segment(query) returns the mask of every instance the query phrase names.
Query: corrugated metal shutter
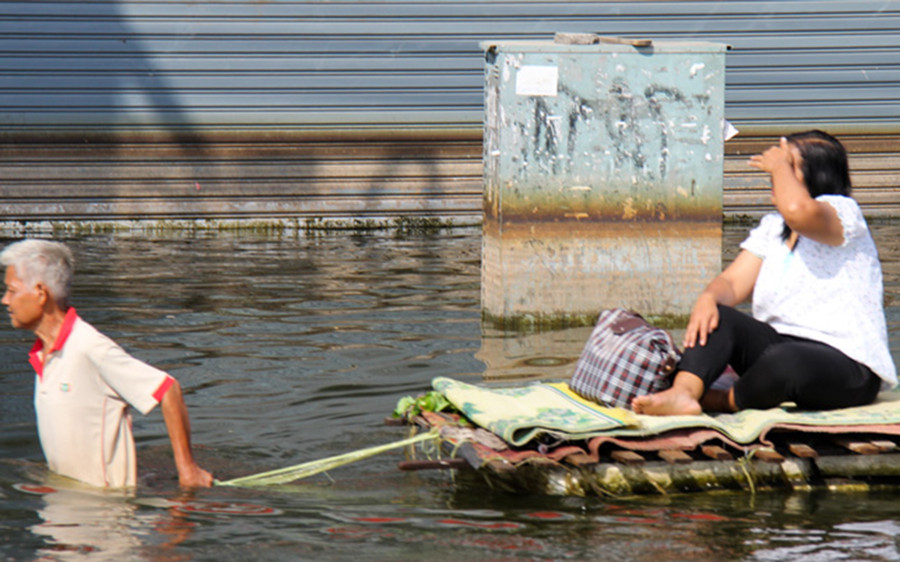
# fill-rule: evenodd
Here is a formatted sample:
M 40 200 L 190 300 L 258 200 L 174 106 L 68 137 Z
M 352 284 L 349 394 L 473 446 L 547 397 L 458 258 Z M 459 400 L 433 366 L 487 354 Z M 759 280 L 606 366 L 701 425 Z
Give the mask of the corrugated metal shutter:
M 429 218 L 462 223 L 479 223 L 481 212 L 481 140 L 386 138 L 372 140 L 298 139 L 244 134 L 196 139 L 187 137 L 117 136 L 80 143 L 75 140 L 18 142 L 0 146 L 0 221 L 67 221 L 133 219 L 177 220 L 210 219 L 297 220 L 297 227 L 368 227 Z
M 549 38 L 555 31 L 583 31 L 657 38 L 692 38 L 729 43 L 735 48 L 728 58 L 727 117 L 744 128 L 824 124 L 872 132 L 897 132 L 900 115 L 900 3 L 887 1 L 824 1 L 818 0 L 683 2 L 497 2 L 442 1 L 410 2 L 0 2 L 0 121 L 6 128 L 140 128 L 161 126 L 280 128 L 302 126 L 445 126 L 480 127 L 482 111 L 482 61 L 478 43 L 482 39 Z
M 851 178 L 854 188 L 854 196 L 868 217 L 895 217 L 900 215 L 900 189 L 898 179 L 900 167 L 900 136 L 887 136 L 856 135 L 843 137 L 843 142 L 850 155 Z M 724 204 L 726 216 L 757 216 L 772 209 L 770 186 L 768 179 L 747 165 L 750 156 L 764 150 L 777 141 L 776 137 L 766 138 L 752 138 L 735 140 L 726 144 Z
M 0 211 L 17 218 L 43 216 L 27 204 L 29 199 L 57 197 L 57 216 L 131 216 L 136 208 L 170 217 L 164 202 L 183 196 L 174 209 L 223 217 L 267 215 L 301 217 L 416 214 L 475 216 L 480 210 L 479 148 L 483 95 L 481 39 L 549 39 L 555 31 L 584 31 L 661 39 L 692 38 L 729 43 L 726 114 L 747 136 L 771 135 L 816 125 L 844 135 L 886 135 L 879 151 L 865 156 L 878 183 L 891 183 L 876 170 L 889 164 L 899 145 L 891 134 L 900 133 L 900 2 L 793 0 L 780 1 L 500 2 L 427 1 L 423 2 L 102 2 L 0 2 L 0 171 L 5 185 Z M 763 187 L 737 169 L 727 185 L 726 209 L 756 209 Z M 407 182 L 408 189 L 391 186 L 394 175 Z M 134 197 L 134 206 L 112 204 L 123 197 Z M 453 157 L 443 155 L 444 141 L 451 142 Z M 412 204 L 423 195 L 432 202 Z

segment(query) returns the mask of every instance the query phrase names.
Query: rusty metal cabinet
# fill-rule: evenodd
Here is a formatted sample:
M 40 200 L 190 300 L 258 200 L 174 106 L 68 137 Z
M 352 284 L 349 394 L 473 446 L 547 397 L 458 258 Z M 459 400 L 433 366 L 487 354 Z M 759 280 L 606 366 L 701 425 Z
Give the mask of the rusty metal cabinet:
M 603 308 L 624 306 L 649 315 L 687 315 L 696 295 L 720 269 L 722 201 L 725 58 L 727 44 L 693 42 L 606 43 L 599 40 L 593 43 L 526 42 L 482 43 L 485 57 L 484 200 L 484 240 L 482 274 L 483 317 L 497 325 L 587 323 Z

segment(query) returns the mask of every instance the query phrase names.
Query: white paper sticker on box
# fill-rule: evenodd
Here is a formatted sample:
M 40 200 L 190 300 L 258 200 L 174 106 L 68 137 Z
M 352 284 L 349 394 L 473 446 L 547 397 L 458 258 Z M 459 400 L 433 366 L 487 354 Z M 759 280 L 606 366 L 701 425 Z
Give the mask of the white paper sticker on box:
M 524 66 L 518 69 L 516 77 L 516 94 L 526 96 L 556 96 L 558 87 L 558 67 L 554 66 Z

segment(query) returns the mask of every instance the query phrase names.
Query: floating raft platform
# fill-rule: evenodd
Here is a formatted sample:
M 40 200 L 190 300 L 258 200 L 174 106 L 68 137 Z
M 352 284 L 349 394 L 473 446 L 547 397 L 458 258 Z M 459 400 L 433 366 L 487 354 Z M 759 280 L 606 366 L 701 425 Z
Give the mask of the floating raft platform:
M 861 491 L 900 486 L 900 426 L 877 432 L 812 432 L 797 430 L 773 430 L 767 435 L 766 444 L 739 446 L 727 439 L 705 438 L 702 443 L 687 446 L 679 434 L 657 436 L 653 439 L 561 441 L 551 442 L 547 439 L 519 447 L 511 445 L 493 433 L 477 426 L 458 414 L 425 412 L 405 420 L 423 430 L 437 430 L 440 436 L 440 458 L 400 462 L 400 469 L 449 468 L 470 471 L 482 477 L 493 487 L 510 491 L 550 495 L 616 497 L 634 495 L 685 493 L 721 490 L 742 490 L 746 491 L 827 489 L 845 491 Z

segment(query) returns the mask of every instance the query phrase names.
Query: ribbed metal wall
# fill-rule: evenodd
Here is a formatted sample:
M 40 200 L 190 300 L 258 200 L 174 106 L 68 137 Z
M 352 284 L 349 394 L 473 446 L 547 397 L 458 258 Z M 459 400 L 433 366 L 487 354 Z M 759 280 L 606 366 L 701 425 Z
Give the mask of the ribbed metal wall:
M 208 127 L 272 127 L 353 125 L 422 126 L 434 125 L 481 126 L 482 58 L 477 42 L 484 39 L 549 38 L 555 31 L 582 31 L 657 38 L 692 38 L 729 43 L 727 117 L 743 127 L 766 126 L 778 128 L 817 123 L 895 132 L 900 124 L 900 2 L 854 0 L 645 2 L 493 2 L 426 1 L 422 2 L 0 2 L 0 122 L 7 128 L 58 127 L 133 127 L 185 125 Z
M 862 143 L 873 180 L 883 192 L 877 198 L 891 207 L 893 166 L 900 130 L 900 2 L 801 0 L 768 1 L 500 2 L 427 1 L 421 2 L 113 2 L 0 2 L 0 212 L 17 219 L 146 216 L 306 217 L 419 215 L 476 216 L 480 211 L 480 138 L 483 99 L 482 54 L 477 44 L 484 39 L 550 39 L 556 31 L 585 31 L 662 40 L 687 38 L 726 42 L 734 47 L 727 59 L 726 116 L 748 136 L 769 136 L 813 126 L 873 140 Z M 735 168 L 726 186 L 726 211 L 752 213 L 766 203 L 762 181 Z

